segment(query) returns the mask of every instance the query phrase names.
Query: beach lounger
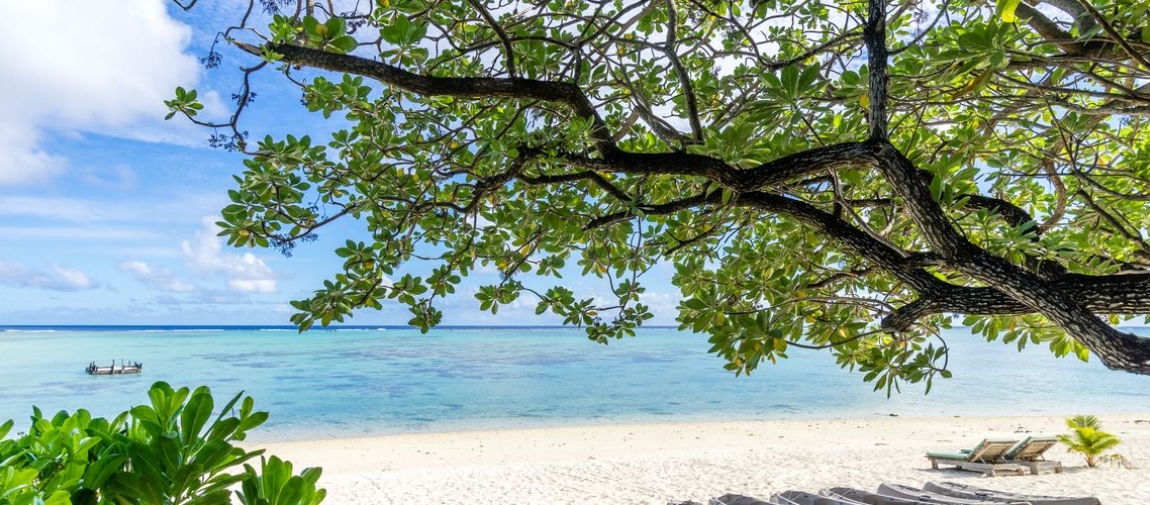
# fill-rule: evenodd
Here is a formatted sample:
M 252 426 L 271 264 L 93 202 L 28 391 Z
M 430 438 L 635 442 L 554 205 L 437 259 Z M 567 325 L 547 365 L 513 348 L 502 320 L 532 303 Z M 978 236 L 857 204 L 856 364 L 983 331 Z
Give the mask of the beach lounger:
M 923 503 L 959 505 L 987 505 L 993 503 L 1000 505 L 1005 502 L 992 502 L 979 498 L 960 498 L 932 492 L 908 486 L 893 484 L 881 484 L 877 491 L 877 495 L 916 500 Z M 1031 505 L 1027 502 L 1015 500 L 1006 503 L 1017 505 Z
M 921 502 L 917 500 L 888 496 L 884 496 L 871 492 L 852 488 L 840 487 L 834 487 L 820 492 L 826 496 L 839 499 L 850 500 L 867 505 L 933 505 L 933 502 Z
M 862 503 L 843 497 L 839 497 L 822 495 L 800 491 L 787 491 L 785 492 L 772 495 L 771 501 L 781 505 L 867 505 Z
M 945 495 L 968 499 L 980 498 L 989 502 L 1004 503 L 1021 501 L 1036 505 L 1100 505 L 1100 500 L 1094 497 L 1067 497 L 1032 495 L 1028 495 L 985 489 L 957 483 L 947 482 L 929 482 L 924 485 L 924 490 Z
M 780 505 L 778 504 L 773 504 L 770 502 L 747 496 L 735 494 L 727 494 L 716 498 L 712 498 L 709 503 L 712 505 Z M 786 505 L 790 504 L 782 504 Z
M 962 470 L 975 471 L 981 472 L 993 477 L 999 472 L 1008 472 L 1023 476 L 1025 469 L 1017 463 L 1008 463 L 1004 461 L 1003 455 L 1017 444 L 1017 440 L 989 439 L 983 439 L 974 449 L 951 453 L 947 452 L 934 452 L 926 453 L 934 469 L 939 469 L 940 464 L 952 465 Z
M 1061 473 L 1063 469 L 1060 461 L 1046 461 L 1043 454 L 1057 444 L 1057 439 L 1053 437 L 1028 437 L 1003 454 L 1004 460 L 1009 463 L 1015 463 L 1029 468 L 1032 475 L 1037 475 L 1041 473 Z

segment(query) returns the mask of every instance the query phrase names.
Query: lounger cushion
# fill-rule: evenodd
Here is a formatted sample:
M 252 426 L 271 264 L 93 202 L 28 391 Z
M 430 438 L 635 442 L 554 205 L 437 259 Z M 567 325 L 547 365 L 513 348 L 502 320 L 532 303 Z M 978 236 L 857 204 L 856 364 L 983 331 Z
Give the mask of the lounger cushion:
M 981 460 L 981 453 L 988 445 L 995 444 L 1009 444 L 1013 447 L 1017 442 L 1016 440 L 1004 439 L 992 439 L 988 438 L 981 441 L 972 449 L 968 450 L 962 450 L 958 452 L 928 452 L 926 457 L 937 459 L 947 459 L 971 461 L 973 456 L 978 455 Z M 997 459 L 1000 455 L 996 453 L 993 458 Z
M 930 452 L 926 455 L 931 458 L 941 459 L 966 460 L 969 458 L 969 452 L 960 452 L 956 453 L 942 452 Z

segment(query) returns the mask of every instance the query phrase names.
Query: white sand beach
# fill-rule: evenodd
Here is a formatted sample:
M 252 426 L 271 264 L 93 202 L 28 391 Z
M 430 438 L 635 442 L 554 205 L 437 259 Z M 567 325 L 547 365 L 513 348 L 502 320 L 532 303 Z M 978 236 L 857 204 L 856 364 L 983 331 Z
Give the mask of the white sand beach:
M 574 503 L 617 504 L 664 504 L 671 500 L 705 500 L 731 492 L 766 498 L 772 493 L 792 489 L 813 491 L 838 485 L 873 490 L 883 481 L 919 486 L 927 481 L 947 480 L 1007 491 L 1036 494 L 1095 495 L 1106 505 L 1124 505 L 1150 502 L 1150 413 L 1142 415 L 1102 415 L 1103 427 L 1123 440 L 1116 450 L 1139 466 L 1133 470 L 1116 467 L 1086 468 L 1082 458 L 1058 446 L 1047 452 L 1048 458 L 1063 461 L 1065 473 L 987 478 L 971 472 L 931 469 L 924 451 L 970 448 L 983 438 L 1057 434 L 1065 432 L 1063 417 L 929 418 L 876 417 L 872 419 L 596 426 L 442 433 L 264 444 L 270 453 L 291 460 L 297 467 L 322 466 L 325 472 L 320 484 L 328 490 L 327 504 L 450 504 L 454 503 L 543 504 Z

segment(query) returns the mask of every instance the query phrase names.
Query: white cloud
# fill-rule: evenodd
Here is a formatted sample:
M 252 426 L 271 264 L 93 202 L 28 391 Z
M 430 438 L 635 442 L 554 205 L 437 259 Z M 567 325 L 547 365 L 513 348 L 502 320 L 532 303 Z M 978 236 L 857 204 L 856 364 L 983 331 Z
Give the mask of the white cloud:
M 12 98 L 5 98 L 6 92 L 0 91 L 0 185 L 38 182 L 52 178 L 65 171 L 69 164 L 66 158 L 55 156 L 38 149 L 39 134 L 18 123 L 19 118 L 11 112 L 7 112 L 3 102 Z M 4 68 L 0 62 L 0 69 Z
M 640 303 L 648 306 L 650 312 L 655 316 L 648 324 L 662 325 L 675 324 L 675 318 L 678 317 L 678 305 L 683 298 L 681 294 L 654 291 L 650 291 L 641 295 Z
M 276 292 L 276 281 L 273 279 L 230 279 L 227 284 L 228 288 L 233 291 L 263 293 L 272 293 Z
M 250 252 L 238 254 L 225 251 L 223 241 L 217 235 L 219 229 L 215 226 L 213 217 L 207 216 L 202 219 L 203 227 L 193 235 L 192 239 L 181 242 L 178 257 L 184 260 L 184 277 L 194 277 L 199 279 L 197 283 L 184 282 L 172 269 L 138 260 L 127 260 L 117 265 L 120 271 L 130 274 L 145 285 L 157 290 L 175 293 L 197 292 L 200 296 L 195 301 L 206 303 L 234 303 L 244 300 L 243 293 L 278 293 L 277 279 L 272 269 L 262 260 Z M 207 288 L 206 278 L 223 277 L 226 290 Z
M 189 270 L 204 275 L 222 275 L 227 277 L 227 286 L 229 290 L 241 292 L 264 293 L 273 293 L 277 291 L 277 282 L 273 271 L 263 260 L 248 252 L 241 254 L 223 252 L 224 241 L 217 235 L 220 230 L 214 223 L 215 217 L 209 216 L 202 219 L 204 228 L 196 233 L 192 240 L 182 242 L 181 250 L 188 261 Z
M 152 266 L 145 262 L 136 260 L 128 260 L 117 265 L 120 271 L 132 274 L 135 278 L 148 287 L 162 291 L 182 293 L 192 292 L 196 290 L 196 286 L 179 280 L 171 270 L 161 266 Z
M 130 216 L 120 209 L 114 210 L 112 206 L 107 205 L 94 201 L 69 198 L 51 197 L 40 197 L 8 196 L 0 198 L 0 216 L 25 217 L 33 217 L 76 222 L 91 222 L 113 220 L 122 220 Z
M 96 287 L 86 273 L 79 270 L 56 266 L 52 268 L 56 275 L 56 279 L 63 285 L 73 289 L 90 289 Z
M 96 288 L 97 284 L 92 281 L 87 274 L 79 270 L 60 266 L 54 266 L 48 271 L 27 266 L 22 264 L 0 261 L 0 283 L 23 288 L 37 288 L 56 291 L 75 291 Z
M 18 184 L 45 180 L 63 172 L 69 166 L 66 159 L 46 152 L 39 146 L 46 134 L 88 131 L 152 141 L 173 141 L 184 137 L 176 132 L 188 130 L 186 122 L 163 123 L 164 103 L 176 86 L 196 85 L 201 72 L 197 58 L 184 52 L 192 37 L 191 29 L 169 17 L 164 0 L 91 0 L 85 1 L 43 0 L 34 2 L 5 2 L 0 11 L 8 22 L 0 33 L 0 47 L 10 48 L 0 53 L 0 120 L 0 184 Z M 204 93 L 212 112 L 222 108 L 214 94 Z

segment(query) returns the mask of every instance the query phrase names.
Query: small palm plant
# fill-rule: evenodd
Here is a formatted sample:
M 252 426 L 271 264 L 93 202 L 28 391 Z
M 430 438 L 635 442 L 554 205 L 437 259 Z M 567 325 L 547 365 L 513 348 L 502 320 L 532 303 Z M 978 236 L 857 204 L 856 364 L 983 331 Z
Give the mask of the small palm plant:
M 1059 435 L 1057 440 L 1067 445 L 1069 451 L 1079 453 L 1084 456 L 1088 467 L 1095 467 L 1100 463 L 1119 464 L 1128 468 L 1132 467 L 1130 462 L 1117 453 L 1103 454 L 1121 443 L 1115 435 L 1101 430 L 1101 424 L 1098 418 L 1092 415 L 1078 415 L 1065 421 L 1072 432 L 1068 435 Z

